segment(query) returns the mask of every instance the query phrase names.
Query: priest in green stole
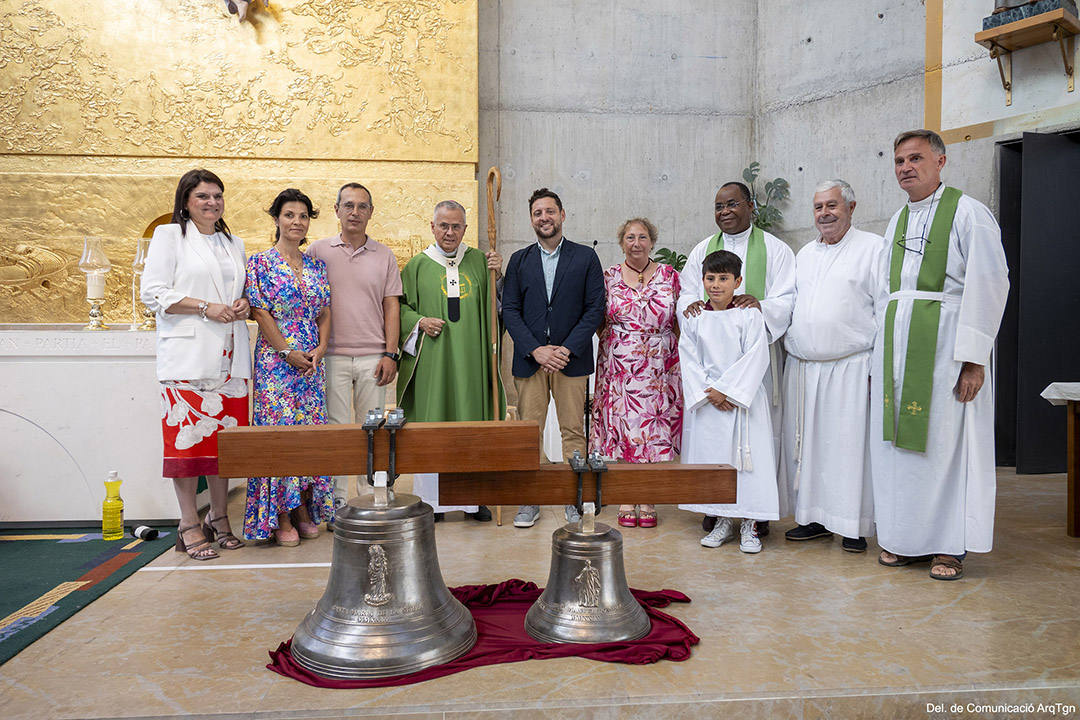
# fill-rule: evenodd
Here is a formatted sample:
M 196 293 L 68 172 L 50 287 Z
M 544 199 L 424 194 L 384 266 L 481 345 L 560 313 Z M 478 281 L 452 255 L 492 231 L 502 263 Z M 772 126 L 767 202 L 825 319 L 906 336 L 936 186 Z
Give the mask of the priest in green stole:
M 871 468 L 881 565 L 896 567 L 929 561 L 932 579 L 955 580 L 963 576 L 962 562 L 967 552 L 989 552 L 992 548 L 996 485 L 993 387 L 990 376 L 990 358 L 1010 287 L 999 227 L 986 206 L 940 181 L 946 158 L 943 140 L 929 129 L 901 133 L 894 142 L 894 169 L 900 187 L 908 194 L 908 202 L 891 220 L 884 236 L 888 245 L 879 262 L 880 296 L 871 385 Z
M 407 419 L 418 422 L 500 420 L 505 414 L 505 401 L 499 379 L 500 409 L 498 418 L 493 417 L 490 309 L 489 268 L 501 277 L 501 258 L 497 252 L 483 253 L 462 243 L 467 228 L 465 209 L 456 201 L 443 201 L 436 206 L 431 227 L 435 242 L 408 262 L 402 271 L 401 324 L 402 350 L 398 381 L 398 404 L 405 412 Z M 419 474 L 414 477 L 414 491 L 438 513 L 462 509 L 480 521 L 491 520 L 490 512 L 484 507 L 443 507 L 438 504 L 438 474 Z
M 755 308 L 762 313 L 770 349 L 770 369 L 763 381 L 770 404 L 775 458 L 780 459 L 780 438 L 782 426 L 781 379 L 783 362 L 781 341 L 790 323 L 795 300 L 796 270 L 795 256 L 789 246 L 777 237 L 753 225 L 754 207 L 749 188 L 741 182 L 729 182 L 721 186 L 715 196 L 714 219 L 719 231 L 698 243 L 690 253 L 680 278 L 681 288 L 677 308 L 685 316 L 697 314 L 703 306 L 702 264 L 707 254 L 722 249 L 735 253 L 743 262 L 744 294 L 734 296 L 733 306 Z M 793 499 L 788 495 L 785 469 L 778 464 L 777 473 L 781 518 L 791 514 L 794 509 Z M 702 524 L 707 533 L 712 529 L 715 519 L 707 516 Z M 758 531 L 763 536 L 768 534 L 769 522 L 758 522 Z M 684 434 L 690 431 L 684 418 Z

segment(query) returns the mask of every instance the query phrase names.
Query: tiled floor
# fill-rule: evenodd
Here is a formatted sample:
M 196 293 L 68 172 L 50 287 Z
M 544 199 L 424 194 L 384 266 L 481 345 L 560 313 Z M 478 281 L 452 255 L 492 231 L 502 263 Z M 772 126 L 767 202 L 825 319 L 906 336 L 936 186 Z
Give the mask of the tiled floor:
M 632 587 L 681 589 L 693 603 L 668 609 L 703 639 L 690 660 L 645 666 L 612 665 L 577 659 L 536 661 L 483 668 L 413 686 L 353 691 L 317 690 L 266 671 L 267 651 L 288 637 L 323 593 L 333 539 L 328 534 L 294 548 L 252 545 L 205 564 L 170 551 L 0 668 L 0 718 L 158 717 L 183 715 L 282 718 L 334 718 L 364 716 L 454 717 L 615 717 L 686 718 L 733 716 L 752 718 L 817 718 L 1052 717 L 1040 704 L 1080 717 L 1080 540 L 1066 537 L 1064 527 L 1065 476 L 1018 476 L 1001 470 L 994 552 L 968 557 L 962 582 L 930 581 L 926 564 L 892 570 L 877 565 L 875 543 L 865 555 L 843 553 L 838 540 L 791 543 L 782 539 L 792 520 L 776 523 L 761 555 L 743 555 L 735 544 L 709 550 L 699 546 L 699 517 L 662 505 L 659 528 L 624 530 L 626 575 Z M 512 528 L 513 508 L 505 508 L 505 525 L 477 524 L 454 513 L 436 528 L 443 576 L 449 585 L 491 583 L 514 577 L 546 583 L 551 533 L 562 521 L 561 508 L 545 507 L 535 528 Z M 238 527 L 243 497 L 233 497 L 234 527 Z M 1031 703 L 1035 712 L 991 707 Z M 931 703 L 944 704 L 943 713 L 927 711 Z M 599 519 L 612 522 L 611 508 Z

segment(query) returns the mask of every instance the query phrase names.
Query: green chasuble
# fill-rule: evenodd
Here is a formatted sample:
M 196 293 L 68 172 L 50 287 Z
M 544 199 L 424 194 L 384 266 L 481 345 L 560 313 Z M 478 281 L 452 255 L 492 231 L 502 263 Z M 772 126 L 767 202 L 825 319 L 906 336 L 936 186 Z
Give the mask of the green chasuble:
M 455 322 L 448 321 L 446 268 L 421 252 L 410 260 L 401 273 L 403 293 L 400 307 L 402 347 L 422 317 L 431 317 L 446 321 L 439 335 L 431 338 L 420 331 L 414 356 L 402 351 L 397 384 L 398 405 L 404 409 L 407 419 L 418 422 L 491 420 L 505 418 L 505 398 L 500 377 L 500 417 L 492 418 L 492 405 L 489 274 L 484 253 L 470 246 L 464 253 L 459 266 L 460 298 L 460 318 Z

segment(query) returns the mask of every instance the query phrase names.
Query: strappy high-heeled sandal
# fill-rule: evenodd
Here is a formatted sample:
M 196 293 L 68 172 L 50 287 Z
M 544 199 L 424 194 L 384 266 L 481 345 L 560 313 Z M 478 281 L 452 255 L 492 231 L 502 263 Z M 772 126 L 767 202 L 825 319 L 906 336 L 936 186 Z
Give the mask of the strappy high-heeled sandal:
M 185 527 L 179 527 L 177 531 L 177 537 L 175 546 L 175 550 L 181 552 L 185 552 L 194 560 L 202 561 L 215 559 L 219 557 L 216 551 L 211 547 L 210 542 L 206 539 L 205 532 L 202 532 L 199 541 L 189 546 L 184 538 L 184 534 L 192 530 L 203 530 L 198 524 Z
M 208 542 L 213 542 L 217 537 L 219 548 L 226 550 L 234 550 L 246 546 L 245 542 L 237 537 L 233 534 L 230 526 L 225 532 L 217 531 L 213 525 L 221 520 L 229 521 L 227 515 L 212 519 L 208 513 L 202 527 L 205 535 Z

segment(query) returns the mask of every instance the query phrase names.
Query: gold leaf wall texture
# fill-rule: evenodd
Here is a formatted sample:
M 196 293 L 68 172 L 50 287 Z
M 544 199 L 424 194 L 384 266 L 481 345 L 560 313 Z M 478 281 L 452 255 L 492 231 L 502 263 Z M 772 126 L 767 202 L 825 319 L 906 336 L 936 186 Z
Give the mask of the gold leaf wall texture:
M 113 267 L 108 279 L 107 321 L 130 321 L 131 264 L 137 239 L 152 220 L 170 211 L 177 178 L 191 167 L 208 167 L 226 183 L 226 220 L 252 253 L 268 247 L 273 225 L 264 211 L 281 188 L 300 187 L 324 213 L 312 223 L 311 238 L 337 233 L 333 194 L 343 182 L 358 181 L 371 188 L 375 207 L 368 234 L 392 246 L 402 263 L 430 241 L 429 216 L 436 201 L 449 198 L 463 202 L 477 228 L 477 12 L 475 0 L 271 0 L 269 10 L 254 2 L 246 23 L 239 24 L 220 0 L 0 0 L 0 229 L 0 322 L 77 322 L 85 319 L 84 276 L 76 267 L 84 235 L 102 236 Z

